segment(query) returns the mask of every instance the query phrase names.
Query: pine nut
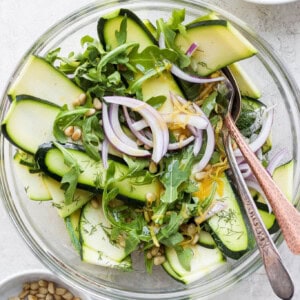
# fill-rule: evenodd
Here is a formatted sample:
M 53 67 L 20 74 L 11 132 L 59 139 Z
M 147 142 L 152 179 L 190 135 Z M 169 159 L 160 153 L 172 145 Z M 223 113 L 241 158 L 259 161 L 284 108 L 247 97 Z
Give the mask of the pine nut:
M 33 290 L 38 290 L 39 286 L 37 282 L 32 282 L 30 285 L 30 289 Z
M 62 300 L 62 296 L 58 295 L 54 295 L 54 299 L 57 300 Z
M 40 287 L 47 287 L 48 286 L 48 282 L 44 280 L 39 280 L 38 283 Z
M 29 290 L 30 288 L 30 284 L 28 283 L 24 283 L 23 286 L 23 290 Z
M 200 234 L 196 233 L 193 238 L 191 242 L 192 245 L 196 245 L 198 243 L 199 239 L 199 235 Z
M 53 300 L 54 298 L 52 294 L 47 294 L 45 300 Z
M 80 104 L 81 105 L 85 104 L 87 98 L 86 94 L 83 93 L 78 96 L 78 100 Z
M 68 300 L 72 300 L 73 299 L 73 295 L 69 292 L 65 293 L 62 297 L 63 299 Z
M 79 99 L 77 99 L 72 102 L 73 107 L 80 106 L 80 102 Z
M 24 298 L 29 294 L 29 290 L 23 290 L 19 295 L 20 298 Z
M 55 286 L 53 282 L 49 282 L 48 287 L 48 291 L 50 294 L 54 294 L 55 292 Z
M 36 295 L 37 299 L 45 299 L 46 295 L 45 294 L 41 294 L 39 293 L 37 294 Z
M 160 248 L 158 247 L 153 247 L 151 250 L 151 254 L 152 256 L 156 256 L 158 253 Z
M 56 295 L 60 295 L 61 296 L 65 294 L 66 293 L 66 289 L 65 288 L 61 288 L 60 287 L 56 288 L 56 292 L 55 290 Z
M 30 290 L 30 295 L 36 295 L 38 292 L 38 290 Z
M 90 108 L 85 114 L 86 118 L 87 117 L 94 115 L 96 111 L 94 108 Z
M 29 295 L 28 298 L 28 300 L 37 300 L 37 297 L 33 295 Z
M 39 294 L 45 294 L 45 296 L 48 292 L 48 289 L 44 287 L 40 287 L 39 290 Z
M 148 251 L 146 255 L 147 259 L 150 259 L 148 260 L 152 259 L 152 256 L 151 251 Z
M 71 137 L 74 132 L 74 126 L 69 126 L 64 130 L 64 134 L 68 137 Z
M 81 130 L 80 128 L 76 128 L 73 133 L 71 137 L 73 141 L 77 141 L 81 138 L 82 134 Z
M 99 98 L 94 98 L 93 101 L 93 107 L 97 110 L 101 110 L 102 106 L 102 104 Z
M 146 195 L 146 200 L 150 202 L 152 202 L 156 200 L 156 197 L 154 193 L 148 192 Z
M 157 172 L 158 168 L 157 169 L 157 164 L 152 161 L 151 161 L 149 165 L 149 172 L 152 173 L 152 174 Z
M 154 265 L 158 266 L 159 265 L 163 264 L 165 261 L 166 260 L 164 256 L 158 256 L 154 257 L 153 261 Z

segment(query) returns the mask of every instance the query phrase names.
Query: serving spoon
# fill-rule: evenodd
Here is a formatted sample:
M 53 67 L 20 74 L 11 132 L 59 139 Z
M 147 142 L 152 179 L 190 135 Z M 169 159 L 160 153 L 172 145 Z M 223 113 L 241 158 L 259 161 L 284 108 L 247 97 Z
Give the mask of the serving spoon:
M 292 298 L 294 293 L 294 286 L 289 274 L 282 261 L 275 245 L 263 223 L 258 211 L 238 166 L 232 147 L 230 136 L 234 138 L 245 158 L 269 199 L 271 205 L 277 218 L 281 220 L 280 226 L 282 223 L 285 230 L 282 234 L 289 234 L 290 229 L 295 236 L 299 241 L 300 235 L 300 224 L 292 222 L 292 225 L 285 225 L 289 220 L 285 218 L 291 210 L 290 206 L 288 210 L 283 212 L 283 216 L 281 216 L 281 207 L 285 205 L 284 201 L 290 204 L 285 198 L 272 179 L 262 166 L 254 154 L 248 146 L 234 123 L 238 118 L 241 107 L 241 97 L 234 78 L 228 69 L 224 67 L 223 72 L 225 76 L 225 83 L 229 91 L 229 98 L 228 109 L 225 115 L 224 120 L 223 139 L 226 152 L 233 176 L 253 230 L 254 234 L 268 278 L 274 292 L 279 298 L 287 300 Z M 290 250 L 295 253 L 299 254 L 298 242 L 295 243 L 288 238 Z M 294 212 L 295 208 L 291 204 L 293 212 L 300 221 L 300 215 Z M 265 178 L 265 172 L 269 178 Z M 298 228 L 294 228 L 297 224 Z

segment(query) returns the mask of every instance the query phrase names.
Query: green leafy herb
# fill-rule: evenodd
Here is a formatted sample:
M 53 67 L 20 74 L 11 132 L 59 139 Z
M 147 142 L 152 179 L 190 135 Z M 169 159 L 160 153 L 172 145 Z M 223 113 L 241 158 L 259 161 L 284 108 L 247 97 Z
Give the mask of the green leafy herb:
M 45 60 L 51 64 L 55 64 L 54 63 L 57 59 L 60 52 L 61 48 L 57 48 L 53 50 L 48 52 L 46 56 L 45 55 Z
M 63 146 L 56 142 L 54 142 L 54 145 L 60 150 L 63 155 L 64 159 L 64 163 L 70 168 L 63 176 L 61 182 L 62 187 L 65 191 L 65 202 L 66 204 L 70 204 L 73 200 L 75 191 L 76 191 L 77 186 L 78 178 L 82 171 L 76 160 L 68 150 L 63 147 Z
M 145 102 L 150 105 L 156 109 L 157 109 L 161 108 L 167 99 L 166 96 L 154 96 L 156 97 L 152 97 Z
M 180 152 L 173 154 L 166 158 L 165 157 L 165 162 L 166 168 L 163 173 L 160 179 L 163 184 L 165 188 L 165 191 L 160 200 L 165 203 L 171 203 L 175 201 L 179 198 L 180 186 L 190 180 L 191 170 L 193 163 L 195 158 L 193 154 L 192 147 L 187 147 Z
M 121 22 L 119 31 L 116 31 L 115 34 L 118 44 L 119 45 L 125 44 L 127 39 L 127 15 L 125 15 Z
M 82 139 L 83 145 L 88 155 L 95 160 L 98 161 L 100 160 L 99 147 L 100 141 L 104 139 L 104 134 L 101 129 L 99 125 L 99 120 L 97 116 L 98 115 L 93 115 L 93 116 L 86 118 L 82 124 Z

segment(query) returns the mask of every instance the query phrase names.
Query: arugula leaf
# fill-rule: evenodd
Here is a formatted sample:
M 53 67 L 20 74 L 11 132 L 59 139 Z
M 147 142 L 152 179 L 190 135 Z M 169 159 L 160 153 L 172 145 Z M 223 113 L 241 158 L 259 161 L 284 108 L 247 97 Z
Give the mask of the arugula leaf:
M 178 232 L 175 233 L 171 235 L 167 238 L 161 239 L 160 242 L 166 246 L 169 247 L 173 247 L 177 245 L 183 241 L 184 239 L 183 235 Z
M 147 47 L 140 53 L 138 53 L 137 49 L 136 49 L 129 54 L 129 59 L 131 64 L 136 68 L 143 73 L 145 73 L 150 70 L 154 69 L 158 67 L 165 66 L 166 62 L 167 61 L 172 63 L 176 62 L 178 55 L 176 52 L 171 49 L 161 49 L 157 46 L 156 45 L 152 45 Z
M 184 68 L 190 65 L 190 58 L 184 53 L 179 49 L 175 43 L 176 33 L 177 29 L 181 31 L 182 33 L 185 29 L 185 27 L 179 23 L 177 23 L 181 20 L 180 13 L 178 15 L 174 15 L 173 19 L 169 20 L 169 22 L 165 22 L 162 18 L 157 20 L 157 25 L 158 33 L 159 35 L 163 34 L 165 42 L 167 48 L 171 49 L 177 53 L 178 57 L 177 61 L 180 68 Z
M 101 130 L 99 123 L 98 117 L 94 114 L 93 116 L 86 118 L 84 122 L 82 124 L 82 139 L 83 145 L 88 155 L 92 158 L 97 161 L 101 160 L 100 159 L 99 147 L 100 141 L 104 139 L 104 134 Z
M 219 94 L 215 91 L 209 95 L 204 101 L 201 107 L 202 110 L 207 117 L 209 117 L 213 110 L 215 109 L 217 96 Z
M 185 183 L 190 180 L 191 171 L 193 163 L 195 158 L 192 151 L 192 147 L 191 146 L 184 149 L 180 152 L 173 154 L 165 158 L 165 163 L 167 167 L 161 175 L 160 179 L 165 188 L 165 191 L 160 200 L 165 203 L 172 203 L 178 200 L 181 185 Z
M 118 62 L 118 57 L 125 54 L 125 60 L 123 63 L 128 61 L 128 52 L 127 54 L 128 49 L 136 48 L 139 47 L 139 43 L 135 42 L 129 42 L 131 43 L 126 43 L 119 46 L 109 52 L 106 53 L 101 59 L 97 67 L 97 73 L 100 74 L 104 66 L 108 64 L 109 63 L 114 63 L 116 64 L 121 62 L 119 60 Z
M 75 191 L 77 187 L 78 178 L 82 171 L 76 160 L 69 151 L 64 148 L 63 146 L 56 142 L 54 142 L 54 145 L 62 152 L 64 159 L 64 163 L 68 166 L 70 167 L 69 171 L 64 174 L 61 181 L 61 186 L 65 191 L 65 204 L 69 204 L 72 203 L 74 196 Z
M 57 48 L 53 50 L 48 52 L 45 57 L 45 60 L 51 64 L 55 64 L 54 63 L 57 59 L 60 52 L 61 48 Z
M 122 45 L 122 44 L 126 43 L 127 37 L 127 15 L 125 15 L 121 22 L 119 31 L 116 30 L 115 32 L 115 36 L 117 40 L 118 44 L 118 45 Z
M 126 155 L 123 155 L 123 158 L 126 163 L 127 163 L 128 167 L 129 167 L 128 172 L 126 175 L 126 177 L 133 177 L 141 174 L 139 172 L 143 170 L 147 167 L 149 166 L 149 161 L 145 159 L 134 159 Z M 145 173 L 144 171 L 143 174 Z
M 145 102 L 150 105 L 156 109 L 159 109 L 164 104 L 167 99 L 167 97 L 162 95 L 160 96 L 156 96 L 152 97 Z

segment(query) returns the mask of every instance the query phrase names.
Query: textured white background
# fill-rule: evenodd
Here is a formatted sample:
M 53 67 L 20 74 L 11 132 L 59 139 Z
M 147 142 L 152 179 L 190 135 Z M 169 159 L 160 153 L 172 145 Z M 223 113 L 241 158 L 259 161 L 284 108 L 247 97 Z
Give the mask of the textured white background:
M 91 2 L 87 0 L 53 0 L 49 1 L 41 0 L 0 0 L 0 91 L 2 95 L 8 79 L 16 64 L 25 52 L 38 37 L 50 26 L 76 9 Z M 210 0 L 206 2 L 222 7 L 243 20 L 271 44 L 279 56 L 283 59 L 298 83 L 300 82 L 300 1 L 283 5 L 270 6 L 250 4 L 239 0 Z M 0 203 L 0 281 L 17 272 L 34 268 L 45 268 L 33 254 L 21 238 L 10 220 L 1 202 Z M 213 299 L 217 300 L 226 299 L 237 300 L 268 300 L 277 299 L 273 294 L 266 279 L 264 271 L 262 268 L 248 278 L 244 280 L 232 289 Z M 296 291 L 294 299 L 300 299 L 300 257 L 292 256 L 285 245 L 280 246 L 280 251 L 296 285 Z M 0 294 L 0 300 L 7 300 L 2 298 Z

